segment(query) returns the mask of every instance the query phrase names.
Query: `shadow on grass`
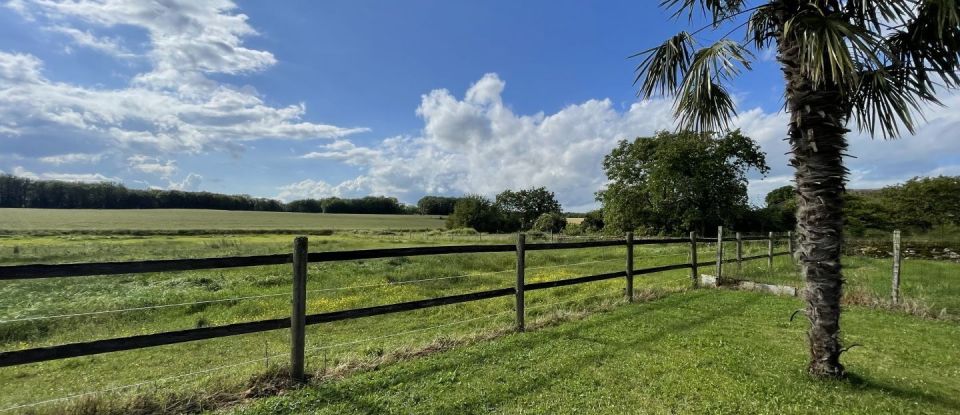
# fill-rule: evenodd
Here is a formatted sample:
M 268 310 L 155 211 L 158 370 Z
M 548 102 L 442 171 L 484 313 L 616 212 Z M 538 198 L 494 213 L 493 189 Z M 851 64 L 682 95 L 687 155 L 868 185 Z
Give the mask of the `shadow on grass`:
M 922 390 L 912 389 L 908 389 L 866 378 L 854 373 L 848 373 L 847 380 L 853 389 L 860 390 L 870 390 L 879 392 L 899 398 L 938 406 L 945 409 L 953 411 L 960 412 L 960 399 L 947 396 L 931 394 Z
M 737 318 L 750 306 L 759 301 L 760 297 L 741 297 L 727 304 L 708 310 L 684 309 L 690 310 L 672 324 L 658 326 L 652 331 L 641 331 L 625 340 L 615 340 L 603 335 L 586 335 L 599 326 L 620 324 L 624 321 L 638 318 L 645 314 L 683 306 L 683 301 L 694 301 L 712 293 L 702 291 L 679 297 L 668 297 L 655 301 L 636 305 L 635 312 L 615 315 L 602 315 L 535 333 L 515 335 L 471 349 L 467 353 L 460 353 L 456 360 L 440 357 L 415 369 L 375 376 L 357 375 L 367 382 L 359 383 L 353 380 L 336 381 L 315 386 L 317 395 L 298 411 L 330 405 L 346 405 L 360 413 L 385 413 L 391 410 L 378 397 L 378 391 L 389 389 L 395 385 L 405 384 L 465 366 L 486 365 L 504 365 L 504 356 L 522 356 L 545 344 L 576 341 L 600 345 L 599 349 L 590 351 L 587 347 L 569 347 L 568 360 L 602 365 L 609 361 L 620 361 L 619 356 L 636 352 L 636 348 L 653 343 L 667 335 L 687 332 L 722 319 Z M 518 370 L 527 369 L 525 378 L 518 376 L 505 382 L 493 382 L 483 394 L 472 394 L 468 399 L 441 405 L 427 410 L 442 413 L 459 413 L 491 410 L 507 402 L 517 400 L 573 378 L 588 365 L 559 365 L 565 367 L 552 370 L 537 370 L 531 367 L 538 363 L 534 352 L 529 361 L 519 362 Z M 469 376 L 476 378 L 486 375 L 480 372 Z

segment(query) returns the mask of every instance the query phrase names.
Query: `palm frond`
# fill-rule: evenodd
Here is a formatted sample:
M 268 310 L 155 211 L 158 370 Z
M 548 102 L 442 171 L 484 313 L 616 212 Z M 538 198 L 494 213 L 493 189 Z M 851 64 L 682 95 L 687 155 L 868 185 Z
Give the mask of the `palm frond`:
M 908 22 L 903 29 L 889 35 L 887 41 L 894 57 L 901 66 L 913 70 L 916 77 L 924 81 L 929 88 L 934 88 L 936 82 L 943 82 L 948 88 L 960 87 L 960 23 L 957 19 L 957 0 L 928 0 L 921 5 L 917 11 L 915 18 Z M 953 11 L 944 10 L 952 7 Z
M 747 0 L 662 0 L 659 6 L 669 9 L 677 9 L 674 13 L 674 18 L 687 13 L 688 19 L 692 19 L 694 14 L 698 9 L 712 18 L 712 22 L 716 24 L 730 15 L 740 12 L 744 6 Z
M 914 15 L 916 0 L 848 0 L 843 11 L 843 15 L 857 25 L 879 33 L 883 32 L 885 28 L 901 26 L 907 23 Z
M 956 29 L 960 23 L 960 4 L 955 0 L 925 0 L 921 4 L 917 14 L 919 19 L 924 18 L 935 23 L 937 30 L 942 33 L 948 30 Z
M 778 26 L 776 17 L 774 14 L 774 8 L 769 5 L 765 5 L 756 9 L 748 19 L 747 34 L 757 50 L 766 49 L 775 38 L 776 32 Z
M 729 79 L 739 74 L 741 67 L 750 70 L 750 60 L 753 56 L 751 52 L 738 43 L 728 39 L 724 39 L 697 51 L 690 66 L 688 77 L 693 76 L 713 76 L 717 75 L 725 79 Z
M 850 98 L 853 114 L 859 129 L 873 134 L 879 131 L 886 138 L 893 138 L 900 135 L 900 126 L 904 127 L 912 134 L 915 130 L 916 122 L 913 115 L 921 113 L 923 102 L 940 103 L 928 88 L 907 71 L 893 67 L 865 70 L 859 74 L 857 87 Z
M 680 88 L 675 107 L 675 113 L 681 126 L 696 131 L 713 131 L 727 127 L 729 120 L 736 114 L 732 98 L 720 82 L 729 80 L 741 73 L 742 69 L 750 69 L 750 52 L 737 43 L 729 40 L 722 40 L 696 52 Z
M 890 53 L 884 39 L 872 32 L 854 24 L 835 14 L 825 14 L 820 11 L 812 12 L 808 11 L 792 17 L 785 22 L 783 28 L 783 37 L 793 37 L 799 48 L 799 65 L 803 74 L 817 86 L 829 83 L 839 85 L 855 85 L 859 66 L 882 67 L 886 58 Z
M 632 56 L 639 56 L 646 55 L 644 59 L 636 69 L 637 76 L 633 84 L 643 81 L 637 94 L 646 97 L 651 97 L 655 95 L 672 95 L 677 93 L 681 77 L 688 71 L 694 46 L 694 39 L 686 32 L 680 32 L 659 46 Z
M 727 129 L 730 121 L 736 114 L 733 99 L 723 86 L 708 79 L 706 82 L 685 88 L 677 98 L 674 112 L 680 128 L 701 132 L 717 131 Z

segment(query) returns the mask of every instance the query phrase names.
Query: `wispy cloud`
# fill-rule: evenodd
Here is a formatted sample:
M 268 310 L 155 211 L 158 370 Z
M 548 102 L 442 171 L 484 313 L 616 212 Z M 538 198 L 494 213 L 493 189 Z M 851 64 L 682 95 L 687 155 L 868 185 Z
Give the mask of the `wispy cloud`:
M 209 74 L 240 75 L 262 71 L 277 63 L 272 53 L 245 47 L 243 39 L 257 34 L 231 0 L 213 0 L 152 2 L 114 0 L 57 2 L 40 0 L 23 0 L 7 6 L 67 36 L 77 45 L 96 49 L 114 56 L 125 56 L 129 53 L 118 40 L 99 35 L 96 30 L 122 25 L 140 28 L 148 34 L 149 46 L 145 54 L 151 69 L 131 77 L 128 87 L 116 89 L 92 88 L 51 80 L 43 72 L 43 62 L 32 54 L 0 52 L 0 134 L 25 136 L 42 134 L 52 128 L 61 134 L 74 132 L 103 139 L 109 144 L 163 152 L 197 152 L 209 149 L 223 149 L 235 151 L 251 140 L 270 139 L 296 140 L 341 137 L 368 130 L 364 128 L 347 128 L 305 121 L 306 107 L 303 103 L 281 106 L 268 105 L 256 91 L 249 87 L 239 87 L 210 79 Z
M 101 153 L 94 154 L 80 153 L 67 153 L 69 154 L 64 154 L 40 157 L 38 160 L 43 163 L 56 165 L 71 164 L 86 164 L 99 163 L 105 155 Z

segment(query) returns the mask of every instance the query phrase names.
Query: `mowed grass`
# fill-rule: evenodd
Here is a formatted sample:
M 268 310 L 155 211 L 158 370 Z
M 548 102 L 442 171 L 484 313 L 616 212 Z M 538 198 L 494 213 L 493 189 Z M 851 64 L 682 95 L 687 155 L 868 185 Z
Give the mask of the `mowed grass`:
M 290 265 L 216 270 L 0 282 L 0 350 L 4 351 L 289 316 L 291 284 Z M 201 391 L 224 382 L 241 383 L 251 375 L 265 372 L 271 365 L 286 364 L 289 347 L 289 330 L 276 331 L 19 366 L 0 370 L 0 409 L 144 382 L 144 386 L 116 391 L 126 395 L 160 390 Z M 399 258 L 310 264 L 308 279 L 308 313 L 316 313 L 514 286 L 515 253 L 497 253 Z M 429 343 L 441 335 L 454 338 L 501 327 L 513 320 L 513 299 L 508 297 L 412 312 L 311 326 L 307 338 L 309 371 L 317 371 L 353 360 Z M 36 237 L 18 236 L 0 237 L 1 264 L 70 262 L 282 253 L 290 252 L 291 235 L 105 237 L 65 235 Z M 537 282 L 621 270 L 624 266 L 624 247 L 528 252 L 527 282 Z M 532 319 L 571 307 L 582 307 L 623 297 L 623 279 L 531 292 L 527 296 L 528 318 Z M 464 242 L 419 234 L 383 235 L 309 235 L 311 251 L 446 244 Z M 687 262 L 687 245 L 637 247 L 636 268 Z M 676 291 L 690 286 L 688 271 L 678 270 L 636 278 L 637 290 Z M 484 238 L 484 242 L 503 243 L 510 238 Z M 59 403 L 40 406 L 56 413 Z M 215 368 L 212 372 L 161 380 Z
M 819 413 L 869 414 L 954 414 L 960 410 L 960 325 L 855 307 L 847 310 L 843 317 L 844 343 L 861 345 L 842 355 L 851 378 L 841 381 L 813 381 L 806 374 L 806 325 L 802 320 L 789 321 L 790 313 L 802 306 L 799 299 L 725 290 L 694 290 L 639 304 L 624 304 L 605 313 L 527 333 L 516 334 L 378 368 L 339 380 L 318 383 L 282 396 L 258 400 L 225 412 L 246 415 L 287 414 L 467 414 L 476 413 L 573 414 L 577 413 L 640 414 L 712 413 L 717 414 L 796 414 Z
M 128 209 L 108 210 L 86 209 L 34 209 L 0 208 L 0 230 L 7 232 L 121 232 L 125 233 L 155 231 L 171 232 L 202 231 L 245 231 L 295 230 L 342 229 L 417 229 L 440 228 L 444 226 L 444 219 L 436 216 L 402 215 L 329 214 L 307 213 L 235 211 L 189 209 L 154 209 L 144 210 Z

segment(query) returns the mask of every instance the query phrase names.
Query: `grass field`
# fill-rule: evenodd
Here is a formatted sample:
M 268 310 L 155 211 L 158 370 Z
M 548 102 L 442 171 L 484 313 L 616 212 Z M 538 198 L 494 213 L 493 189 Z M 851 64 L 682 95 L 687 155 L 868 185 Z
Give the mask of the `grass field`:
M 960 325 L 858 308 L 848 310 L 844 318 L 845 342 L 863 344 L 843 356 L 852 378 L 844 381 L 816 382 L 806 376 L 805 324 L 787 319 L 801 302 L 795 299 L 743 292 L 702 290 L 677 294 L 642 304 L 622 305 L 608 312 L 529 333 L 519 334 L 385 366 L 340 380 L 317 384 L 281 397 L 264 399 L 228 412 L 247 415 L 412 413 L 425 414 L 507 413 L 544 414 L 601 413 L 616 414 L 636 413 L 789 414 L 826 413 L 861 414 L 951 414 L 960 411 L 960 339 Z
M 960 319 L 960 263 L 950 261 L 906 258 L 902 260 L 900 292 L 907 308 L 922 314 Z M 846 291 L 851 300 L 860 303 L 874 303 L 878 305 L 891 300 L 892 258 L 873 258 L 861 256 L 844 256 L 842 260 Z M 804 285 L 793 265 L 791 257 L 775 257 L 773 268 L 768 267 L 766 260 L 746 262 L 739 271 L 734 263 L 725 266 L 725 275 L 759 282 L 800 287 Z M 744 243 L 744 256 L 766 253 L 766 241 Z M 735 247 L 733 243 L 725 243 L 724 258 L 735 258 Z M 788 249 L 779 241 L 774 250 L 778 252 Z M 715 258 L 715 249 L 712 243 L 706 255 Z
M 290 266 L 261 267 L 119 276 L 0 282 L 0 351 L 289 316 Z M 145 383 L 139 387 L 116 390 L 124 396 L 178 393 L 217 396 L 213 391 L 243 391 L 250 376 L 264 373 L 287 360 L 289 331 L 269 332 L 0 369 L 0 409 L 89 392 Z M 315 313 L 513 286 L 514 253 L 399 258 L 316 264 L 309 266 L 308 313 Z M 321 374 L 332 368 L 351 367 L 352 362 L 381 358 L 399 350 L 413 350 L 435 344 L 438 337 L 454 340 L 504 328 L 512 322 L 512 297 L 308 327 L 308 370 Z M 0 265 L 289 253 L 293 235 L 268 234 L 222 235 L 20 235 L 0 236 Z M 620 270 L 625 266 L 623 247 L 527 252 L 528 283 Z M 623 297 L 623 280 L 614 280 L 527 293 L 529 321 L 559 319 L 572 310 L 593 309 Z M 308 234 L 312 251 L 465 243 L 463 239 L 429 232 L 345 232 Z M 738 271 L 732 263 L 725 266 L 725 275 L 798 283 L 791 258 L 780 256 L 771 271 L 764 260 L 748 262 Z M 636 287 L 641 296 L 652 297 L 685 291 L 690 284 L 686 269 L 637 277 Z M 688 262 L 688 245 L 636 247 L 636 268 Z M 470 239 L 470 243 L 507 243 L 513 236 L 504 235 Z M 700 262 L 716 258 L 715 246 L 700 244 Z M 744 256 L 766 252 L 765 242 L 746 244 Z M 867 281 L 888 281 L 888 273 L 877 270 L 860 277 Z M 55 413 L 64 409 L 63 402 L 26 408 Z M 912 318 L 925 330 L 940 324 L 889 313 L 891 319 Z M 736 339 L 697 339 L 698 344 L 720 346 Z M 932 292 L 930 300 L 951 301 L 951 290 Z M 124 401 L 109 393 L 95 395 L 93 402 Z M 696 301 L 706 310 L 724 311 L 705 297 Z M 444 400 L 423 405 L 425 411 L 443 412 Z M 497 405 L 491 409 L 512 413 L 514 407 Z M 876 320 L 885 315 L 860 310 Z M 716 273 L 711 265 L 700 269 L 701 273 Z M 670 313 L 658 320 L 669 327 Z M 752 319 L 740 318 L 740 325 L 754 324 Z M 107 408 L 98 407 L 90 413 L 107 412 Z M 115 413 L 129 412 L 129 407 L 120 407 Z M 803 353 L 801 342 L 792 352 Z M 727 246 L 724 257 L 730 258 L 732 250 Z M 584 393 L 602 393 L 588 388 Z
M 261 267 L 138 275 L 0 282 L 0 349 L 9 350 L 287 316 L 289 312 L 290 266 Z M 270 356 L 275 358 L 211 373 L 215 379 L 242 380 L 248 375 L 264 371 L 266 364 L 286 361 L 289 331 L 279 331 L 6 368 L 0 372 L 0 408 L 153 380 Z M 514 253 L 399 258 L 314 264 L 309 267 L 308 312 L 313 313 L 375 305 L 512 286 L 514 279 Z M 453 337 L 497 327 L 512 319 L 512 298 L 505 298 L 309 327 L 310 370 L 360 357 L 432 341 L 438 333 Z M 0 239 L 0 252 L 20 252 L 3 258 L 3 263 L 62 262 L 257 254 L 290 252 L 291 235 L 103 237 L 67 235 L 63 236 L 10 236 Z M 527 281 L 534 282 L 619 270 L 625 265 L 623 247 L 531 252 L 527 257 Z M 582 303 L 622 297 L 623 280 L 530 292 L 527 303 L 531 320 L 569 305 L 554 303 L 588 297 Z M 463 242 L 421 236 L 336 234 L 310 237 L 310 251 L 454 243 Z M 637 268 L 688 261 L 686 245 L 638 248 Z M 637 289 L 677 290 L 689 285 L 688 271 L 681 270 L 638 278 Z M 204 389 L 209 376 L 162 385 L 176 390 Z M 151 309 L 139 308 L 199 301 L 215 302 Z M 352 342 L 385 335 L 394 337 L 359 343 Z M 82 315 L 110 310 L 131 310 L 124 312 Z M 449 325 L 436 330 L 420 331 L 437 325 Z
M 120 232 L 124 233 L 158 231 L 170 232 L 205 231 L 233 231 L 307 230 L 330 229 L 418 229 L 441 228 L 445 225 L 442 218 L 433 216 L 407 215 L 324 214 L 306 213 L 235 211 L 180 209 L 123 210 L 55 209 L 26 209 L 0 208 L 0 229 L 6 233 L 29 232 Z

